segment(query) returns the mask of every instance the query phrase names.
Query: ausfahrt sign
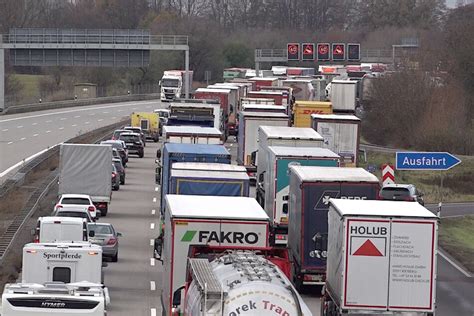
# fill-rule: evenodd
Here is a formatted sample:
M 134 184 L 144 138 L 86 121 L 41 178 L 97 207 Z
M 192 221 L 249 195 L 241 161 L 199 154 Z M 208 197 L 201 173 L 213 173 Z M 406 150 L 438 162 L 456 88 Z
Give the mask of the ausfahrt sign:
M 450 153 L 444 152 L 396 152 L 396 170 L 447 170 L 455 166 L 462 161 Z

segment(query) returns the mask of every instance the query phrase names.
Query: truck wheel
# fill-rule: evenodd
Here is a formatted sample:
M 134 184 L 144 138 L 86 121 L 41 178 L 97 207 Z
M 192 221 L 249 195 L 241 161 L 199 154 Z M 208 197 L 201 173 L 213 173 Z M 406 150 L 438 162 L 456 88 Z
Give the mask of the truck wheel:
M 112 257 L 112 262 L 117 262 L 118 260 L 118 250 L 116 254 L 115 255 L 115 256 Z
M 143 153 L 139 153 L 138 157 L 139 155 L 139 158 L 143 158 L 144 157 L 144 153 L 142 152 Z

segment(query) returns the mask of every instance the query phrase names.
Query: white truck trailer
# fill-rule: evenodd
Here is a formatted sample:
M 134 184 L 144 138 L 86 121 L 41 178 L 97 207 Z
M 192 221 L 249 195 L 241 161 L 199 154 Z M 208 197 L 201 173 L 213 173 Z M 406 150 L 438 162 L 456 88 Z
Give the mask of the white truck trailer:
M 266 214 L 253 198 L 241 197 L 175 195 L 165 195 L 165 224 L 163 240 L 163 252 L 161 257 L 163 261 L 163 288 L 161 299 L 163 310 L 163 315 L 171 316 L 173 293 L 185 284 L 186 277 L 186 270 L 187 258 L 190 245 L 201 245 L 237 247 L 244 249 L 262 249 L 268 247 L 269 220 Z
M 65 194 L 85 194 L 90 196 L 93 203 L 97 209 L 101 211 L 101 216 L 106 216 L 111 199 L 112 191 L 111 177 L 112 173 L 112 146 L 107 145 L 85 144 L 61 144 L 60 148 L 59 171 L 58 196 Z
M 188 126 L 164 126 L 162 135 L 164 143 L 177 143 L 200 144 L 223 144 L 223 133 L 216 128 L 212 127 Z
M 184 308 L 184 315 L 192 316 L 215 315 L 251 315 L 272 316 L 276 315 L 287 316 L 309 316 L 313 315 L 308 307 L 286 277 L 278 267 L 265 257 L 250 251 L 232 251 L 221 256 L 210 262 L 208 259 L 194 258 L 189 260 L 189 276 Z
M 76 316 L 80 315 L 89 316 L 106 316 L 106 310 L 107 298 L 101 284 L 97 284 L 86 282 L 76 282 L 78 283 L 60 284 L 54 283 L 38 284 L 26 283 L 6 284 L 2 296 L 1 316 L 52 316 L 56 315 L 65 316 Z
M 329 149 L 341 156 L 342 160 L 341 162 L 343 167 L 356 167 L 358 163 L 358 156 L 360 144 L 360 138 L 361 120 L 357 117 L 353 115 L 321 114 L 311 114 L 311 122 L 312 128 L 318 132 L 324 139 L 324 147 Z
M 333 80 L 330 84 L 330 99 L 335 113 L 341 112 L 350 113 L 355 113 L 356 106 L 357 86 L 357 81 L 353 80 Z
M 434 315 L 436 302 L 437 255 L 438 217 L 416 202 L 392 201 L 345 200 L 331 199 L 329 208 L 328 221 L 329 226 L 327 268 L 325 293 L 322 299 L 321 316 L 354 314 L 375 315 Z

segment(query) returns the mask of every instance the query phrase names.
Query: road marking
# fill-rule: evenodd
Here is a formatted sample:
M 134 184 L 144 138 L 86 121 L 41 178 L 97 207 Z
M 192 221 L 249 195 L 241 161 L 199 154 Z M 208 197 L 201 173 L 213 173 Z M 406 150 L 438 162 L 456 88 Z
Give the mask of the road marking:
M 150 246 L 154 246 L 154 239 L 150 239 Z
M 114 116 L 110 119 L 116 119 L 118 117 Z
M 110 112 L 107 111 L 105 111 L 101 113 L 105 114 L 108 114 Z
M 59 130 L 63 130 L 65 128 L 63 127 L 59 127 Z
M 34 126 L 38 124 L 37 122 L 33 123 L 32 122 L 32 126 Z
M 470 278 L 472 277 L 471 274 L 466 271 L 461 267 L 453 261 L 440 250 L 439 249 L 439 254 L 449 263 L 460 272 L 467 277 Z
M 27 138 L 23 137 L 20 139 L 22 141 L 26 139 Z
M 17 128 L 24 128 L 22 127 L 24 126 L 21 125 L 17 126 Z
M 76 127 L 77 125 L 78 124 L 73 124 L 72 127 Z
M 107 108 L 128 107 L 133 104 L 136 104 L 136 102 L 125 102 L 127 103 L 122 103 L 119 105 L 110 105 L 98 107 L 90 108 L 86 108 L 70 110 L 57 112 L 39 114 L 37 115 L 32 115 L 28 116 L 9 119 L 1 120 L 0 121 L 1 122 L 13 121 L 25 119 L 39 117 L 55 115 L 61 114 L 78 112 L 94 110 L 102 109 Z M 155 102 L 149 101 L 151 102 L 143 102 L 139 104 L 141 105 L 152 104 L 156 104 L 156 102 Z M 50 121 L 45 121 L 48 123 L 52 122 L 49 120 Z
M 151 214 L 154 215 L 155 215 L 156 211 L 155 209 L 152 209 Z
M 63 118 L 65 117 L 61 118 L 59 119 L 61 120 L 66 120 L 68 118 Z
M 150 289 L 151 291 L 155 291 L 156 290 L 156 286 L 155 281 L 150 281 Z
M 136 110 L 139 108 L 135 107 L 131 109 Z
M 155 266 L 155 259 L 154 258 L 150 258 L 150 264 L 151 266 Z
M 33 137 L 36 137 L 40 134 L 34 134 Z
M 156 188 L 155 186 L 155 191 L 156 193 L 159 189 L 158 185 Z
M 44 133 L 50 133 L 52 131 L 48 130 Z
M 8 131 L 8 129 L 3 129 L 2 132 L 4 132 Z
M 156 316 L 157 314 L 156 309 L 155 308 L 151 308 L 151 316 Z
M 118 112 L 122 112 L 123 110 L 124 109 L 119 109 Z
M 150 223 L 150 229 L 153 230 L 154 230 L 155 226 L 155 223 Z
M 52 121 L 51 120 L 47 120 L 46 123 L 51 123 Z
M 95 113 L 91 113 L 88 115 L 93 116 L 95 115 Z
M 88 121 L 86 122 L 84 123 L 86 124 L 90 124 L 90 122 Z
M 12 141 L 11 141 L 6 144 L 9 145 L 13 143 Z
M 80 115 L 76 115 L 76 116 L 73 117 L 75 118 L 80 118 Z
M 98 119 L 98 123 L 99 122 L 103 121 L 103 119 Z
M 155 203 L 157 202 L 157 198 L 155 196 L 153 199 L 154 204 Z

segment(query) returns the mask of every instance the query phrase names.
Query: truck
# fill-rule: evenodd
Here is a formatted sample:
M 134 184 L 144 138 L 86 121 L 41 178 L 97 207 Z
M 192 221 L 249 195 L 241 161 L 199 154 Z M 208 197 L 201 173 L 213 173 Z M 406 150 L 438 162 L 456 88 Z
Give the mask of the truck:
M 291 219 L 289 223 L 288 234 L 288 246 L 293 264 L 292 280 L 298 290 L 304 285 L 313 285 L 320 286 L 324 285 L 327 261 L 328 223 L 328 202 L 330 198 L 336 198 L 352 200 L 373 200 L 377 199 L 380 187 L 379 182 L 376 176 L 361 168 L 349 168 L 302 166 L 291 166 L 289 170 L 290 185 L 288 201 Z
M 310 128 L 301 128 L 277 126 L 273 126 L 263 125 L 258 130 L 257 172 L 256 177 L 256 198 L 260 205 L 265 205 L 265 187 L 264 189 L 265 174 L 267 174 L 270 164 L 268 161 L 268 147 L 273 146 L 298 147 L 322 147 L 323 137 Z
M 22 270 L 22 283 L 36 283 L 43 284 L 47 282 L 56 282 L 70 283 L 84 281 L 103 284 L 102 259 L 102 250 L 101 246 L 85 242 L 62 242 L 60 243 L 31 243 L 27 244 L 23 247 Z
M 210 85 L 206 88 L 211 89 L 221 89 L 229 91 L 229 95 L 228 99 L 229 105 L 229 112 L 227 120 L 228 122 L 228 131 L 229 135 L 235 136 L 237 133 L 237 124 L 236 122 L 237 118 L 236 116 L 238 112 L 240 100 L 240 87 L 236 86 L 231 83 L 222 83 L 218 84 Z
M 165 195 L 168 194 L 169 182 L 172 165 L 177 162 L 200 162 L 231 164 L 231 156 L 227 149 L 222 145 L 194 144 L 164 143 L 163 148 L 161 161 L 157 169 L 158 173 L 156 177 L 161 185 L 161 214 L 164 214 L 165 199 Z
M 59 170 L 58 191 L 58 196 L 65 194 L 86 194 L 90 196 L 92 201 L 96 208 L 101 211 L 101 216 L 107 216 L 109 205 L 111 201 L 112 191 L 111 174 L 112 176 L 112 146 L 106 145 L 84 144 L 60 144 Z
M 214 100 L 207 100 L 203 99 L 199 100 L 193 99 L 181 99 L 170 103 L 169 110 L 170 111 L 168 119 L 167 125 L 172 126 L 183 126 L 181 125 L 191 126 L 214 127 L 224 132 L 224 121 L 223 112 L 218 101 Z
M 169 194 L 191 195 L 236 196 L 240 196 L 249 197 L 249 179 L 247 171 L 244 167 L 235 165 L 214 163 L 205 163 L 184 162 L 173 164 L 170 177 L 170 185 Z
M 282 81 L 282 86 L 292 88 L 292 96 L 293 96 L 295 100 L 304 100 L 302 101 L 310 100 L 308 101 L 314 100 L 315 92 L 314 93 L 314 88 L 312 84 L 311 79 L 287 79 Z
M 131 127 L 140 127 L 145 135 L 146 139 L 150 139 L 155 142 L 159 142 L 160 128 L 160 119 L 159 114 L 152 112 L 133 112 L 131 115 Z
M 336 113 L 342 112 L 343 113 L 355 113 L 357 102 L 356 104 L 357 86 L 357 81 L 353 80 L 333 80 L 330 84 L 330 99 L 333 107 L 333 111 Z
M 287 278 L 277 265 L 272 262 L 272 258 L 256 251 L 238 250 L 233 250 L 213 258 L 190 258 L 188 263 L 186 289 L 183 311 L 185 315 L 193 316 L 210 315 L 236 315 L 240 314 L 247 315 L 292 315 L 309 316 L 313 315 L 308 307 Z M 175 302 L 181 301 L 175 297 Z
M 163 262 L 163 290 L 161 296 L 163 315 L 171 316 L 173 307 L 172 300 L 174 293 L 184 285 L 186 277 L 187 256 L 191 245 L 205 245 L 226 247 L 231 246 L 237 246 L 241 249 L 263 249 L 268 247 L 269 222 L 268 217 L 264 211 L 253 198 L 245 197 L 212 196 L 174 195 L 165 195 L 165 220 L 163 240 L 163 251 L 161 255 Z
M 286 246 L 288 237 L 288 224 L 291 219 L 289 217 L 288 200 L 289 188 L 289 178 L 288 174 L 290 166 L 321 166 L 338 167 L 340 157 L 328 149 L 312 147 L 295 147 L 271 146 L 267 147 L 268 161 L 269 165 L 266 169 L 263 185 L 259 184 L 263 188 L 264 200 L 264 205 L 262 205 L 270 219 L 271 225 L 270 244 L 275 246 L 284 245 Z
M 106 316 L 106 305 L 109 303 L 103 289 L 101 284 L 96 284 L 88 282 L 78 282 L 66 284 L 50 283 L 40 284 L 22 283 L 6 284 L 2 296 L 2 303 L 0 311 L 2 316 L 23 316 L 27 315 L 38 316 L 75 316 L 79 315 L 98 316 Z
M 259 90 L 259 87 L 268 86 L 278 86 L 279 78 L 275 77 L 254 77 L 247 79 L 250 81 L 255 82 L 255 89 L 252 90 Z
M 358 164 L 358 156 L 360 144 L 360 138 L 361 120 L 357 117 L 353 115 L 340 115 L 334 114 L 330 115 L 312 114 L 311 116 L 312 128 L 324 137 L 324 147 L 330 149 L 342 157 L 342 163 L 344 167 L 356 167 Z
M 284 113 L 262 112 L 240 112 L 239 115 L 238 149 L 237 160 L 238 164 L 243 165 L 248 169 L 249 174 L 254 178 L 255 176 L 256 166 L 255 161 L 252 157 L 252 154 L 258 150 L 258 130 L 261 125 L 276 126 L 288 126 L 289 120 L 288 116 Z
M 243 112 L 264 112 L 268 113 L 270 112 L 287 114 L 287 107 L 279 105 L 272 105 L 262 104 L 256 103 L 258 104 L 253 104 L 247 103 L 249 104 L 243 104 L 242 103 L 241 108 Z
M 253 98 L 267 98 L 275 100 L 275 105 L 281 105 L 288 106 L 289 102 L 289 98 L 288 94 L 283 91 L 251 91 L 248 93 L 248 97 Z
M 164 143 L 178 143 L 201 144 L 223 144 L 223 136 L 221 131 L 216 128 L 212 127 L 188 126 L 165 126 L 163 129 L 163 139 Z
M 327 275 L 321 305 L 321 316 L 354 314 L 375 315 L 398 315 L 431 316 L 435 315 L 438 241 L 438 217 L 418 203 L 399 201 L 358 201 L 330 199 L 328 219 L 329 231 L 328 242 Z
M 332 114 L 332 106 L 331 102 L 315 101 L 296 101 L 293 107 L 293 123 L 295 127 L 311 127 L 311 114 Z
M 191 91 L 192 87 L 193 77 L 193 71 L 188 71 L 188 77 L 186 82 L 186 71 L 182 70 L 167 70 L 169 71 L 164 71 L 163 76 L 159 82 L 160 88 L 160 97 L 161 101 L 170 101 L 185 96 L 186 88 L 186 83 L 188 84 L 188 91 Z
M 224 131 L 223 131 L 225 139 L 227 139 L 229 132 L 229 117 L 232 112 L 231 110 L 229 101 L 231 90 L 227 89 L 218 89 L 202 88 L 198 88 L 194 94 L 194 99 L 206 99 L 215 100 L 219 102 L 221 108 L 223 120 Z

